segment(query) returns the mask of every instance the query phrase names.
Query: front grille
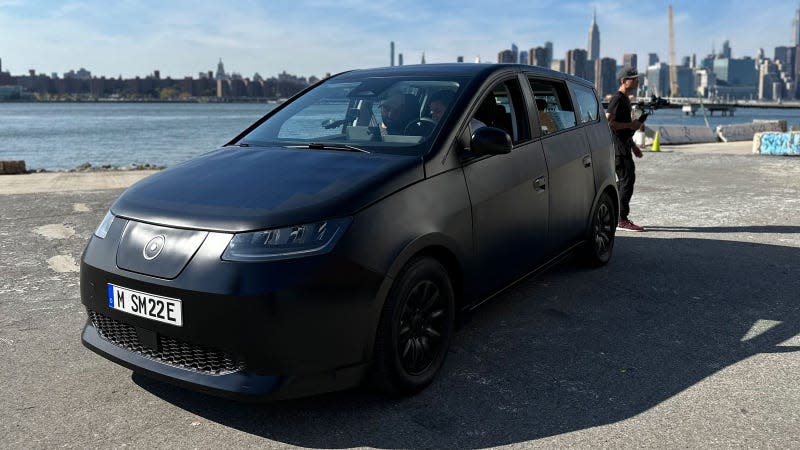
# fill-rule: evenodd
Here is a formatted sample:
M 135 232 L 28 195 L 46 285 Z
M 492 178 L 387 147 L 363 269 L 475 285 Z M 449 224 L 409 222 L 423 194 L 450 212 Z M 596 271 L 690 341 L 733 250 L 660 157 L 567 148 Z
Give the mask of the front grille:
M 158 350 L 156 351 L 142 345 L 140 341 L 135 327 L 90 310 L 89 316 L 92 323 L 102 338 L 122 348 L 168 365 L 205 374 L 216 375 L 222 375 L 237 372 L 244 369 L 244 364 L 226 353 L 219 351 L 203 348 L 190 343 L 169 337 L 158 335 Z

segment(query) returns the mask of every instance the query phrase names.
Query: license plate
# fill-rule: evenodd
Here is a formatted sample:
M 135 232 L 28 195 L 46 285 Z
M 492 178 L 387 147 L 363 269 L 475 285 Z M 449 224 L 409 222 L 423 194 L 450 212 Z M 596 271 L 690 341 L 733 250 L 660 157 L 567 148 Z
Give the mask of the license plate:
M 178 326 L 182 326 L 182 307 L 181 300 L 177 299 L 158 296 L 122 287 L 109 283 L 107 284 L 108 298 L 108 306 L 113 309 L 119 310 L 130 314 L 165 323 Z

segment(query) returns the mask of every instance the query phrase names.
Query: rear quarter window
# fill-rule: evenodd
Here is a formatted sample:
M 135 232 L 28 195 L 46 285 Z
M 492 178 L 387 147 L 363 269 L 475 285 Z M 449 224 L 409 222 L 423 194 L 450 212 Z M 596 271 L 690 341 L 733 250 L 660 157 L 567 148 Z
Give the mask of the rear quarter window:
M 577 125 L 572 102 L 566 84 L 559 81 L 544 79 L 530 78 L 530 82 L 534 97 L 539 117 L 539 121 L 543 135 L 551 134 L 575 127 Z
M 581 123 L 593 122 L 597 120 L 599 115 L 599 103 L 594 91 L 592 89 L 581 86 L 574 86 L 574 91 L 579 111 L 579 115 L 578 116 Z

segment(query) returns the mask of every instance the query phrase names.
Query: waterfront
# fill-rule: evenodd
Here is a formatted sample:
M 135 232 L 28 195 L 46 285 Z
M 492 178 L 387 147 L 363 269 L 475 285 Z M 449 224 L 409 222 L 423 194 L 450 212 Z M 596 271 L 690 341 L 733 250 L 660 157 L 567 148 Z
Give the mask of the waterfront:
M 216 148 L 229 140 L 276 105 L 261 103 L 0 103 L 0 160 L 25 160 L 28 169 L 67 170 L 88 162 L 95 167 L 106 165 L 125 166 L 132 164 L 149 164 L 171 166 Z M 722 117 L 717 114 L 708 118 L 711 127 L 736 123 L 748 123 L 755 119 L 786 120 L 789 127 L 800 126 L 800 109 L 738 108 L 733 116 Z M 684 116 L 680 109 L 659 109 L 646 121 L 650 126 L 671 124 L 680 125 L 705 126 L 704 117 L 699 113 L 695 116 Z
M 95 166 L 109 165 L 150 164 L 171 166 L 223 145 L 276 105 L 263 103 L 208 103 L 204 104 L 182 103 L 0 103 L 0 160 L 25 160 L 28 169 L 65 170 L 87 162 Z

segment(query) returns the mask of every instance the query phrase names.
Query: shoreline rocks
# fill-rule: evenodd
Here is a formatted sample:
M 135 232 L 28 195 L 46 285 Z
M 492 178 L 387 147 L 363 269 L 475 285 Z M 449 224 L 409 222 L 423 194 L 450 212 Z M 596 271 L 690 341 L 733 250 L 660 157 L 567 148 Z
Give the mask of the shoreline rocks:
M 133 163 L 122 166 L 107 165 L 93 166 L 89 161 L 70 169 L 33 169 L 18 173 L 63 173 L 86 172 L 126 171 L 153 170 L 162 170 L 166 168 L 166 166 L 147 163 Z

